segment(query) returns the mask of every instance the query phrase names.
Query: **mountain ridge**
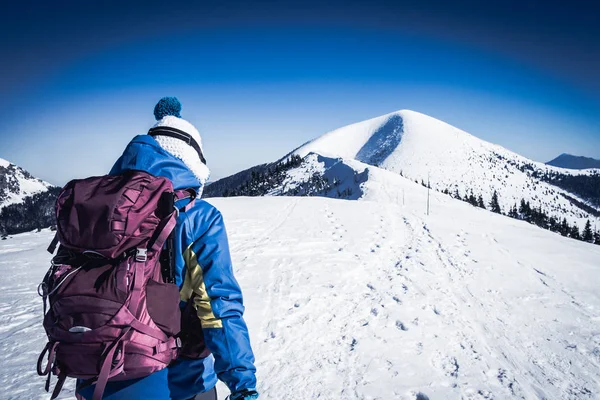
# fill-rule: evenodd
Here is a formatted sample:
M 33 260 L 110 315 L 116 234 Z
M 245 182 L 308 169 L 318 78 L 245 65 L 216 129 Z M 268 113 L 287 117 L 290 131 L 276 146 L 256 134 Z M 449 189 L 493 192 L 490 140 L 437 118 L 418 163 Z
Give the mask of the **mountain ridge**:
M 356 169 L 356 174 L 365 169 L 370 169 L 369 179 L 374 179 L 385 170 L 415 182 L 427 185 L 438 192 L 451 193 L 460 198 L 481 197 L 487 205 L 492 199 L 494 193 L 498 194 L 500 208 L 504 214 L 517 207 L 522 200 L 528 202 L 533 209 L 541 210 L 556 219 L 566 218 L 568 223 L 583 226 L 587 220 L 600 215 L 600 173 L 582 170 L 569 170 L 548 165 L 528 159 L 498 145 L 484 141 L 469 133 L 427 115 L 409 110 L 401 110 L 345 126 L 326 133 L 298 147 L 278 161 L 283 162 L 292 155 L 303 159 L 302 173 L 295 169 L 286 172 L 288 178 L 280 179 L 285 188 L 251 191 L 251 185 L 263 185 L 255 179 L 245 181 L 245 190 L 235 190 L 233 181 L 227 177 L 221 180 L 213 187 L 206 187 L 207 198 L 226 195 L 222 189 L 230 184 L 229 193 L 248 195 L 294 195 L 289 189 L 291 185 L 305 188 L 295 195 L 317 195 L 331 197 L 350 198 L 332 189 L 334 179 L 338 184 L 344 180 L 332 173 L 326 165 L 333 165 L 332 160 L 338 159 Z M 384 198 L 399 198 L 384 192 L 400 186 L 395 182 L 379 189 Z M 277 166 L 277 162 L 246 170 L 260 169 L 264 175 Z M 306 190 L 306 184 L 312 181 L 318 183 L 318 190 Z M 353 194 L 360 190 L 360 185 L 353 185 Z M 361 185 L 370 185 L 362 181 Z
M 28 231 L 48 227 L 54 224 L 54 204 L 60 189 L 40 179 L 36 178 L 24 169 L 6 160 L 0 158 L 0 236 Z
M 552 166 L 564 168 L 581 170 L 582 169 L 600 169 L 600 160 L 594 158 L 581 156 L 577 156 L 566 153 L 562 153 L 561 155 L 552 160 L 545 163 Z
M 35 177 L 27 171 L 19 166 L 7 160 L 0 158 L 0 209 L 9 205 L 22 203 L 26 197 L 41 193 L 46 191 L 54 185 Z

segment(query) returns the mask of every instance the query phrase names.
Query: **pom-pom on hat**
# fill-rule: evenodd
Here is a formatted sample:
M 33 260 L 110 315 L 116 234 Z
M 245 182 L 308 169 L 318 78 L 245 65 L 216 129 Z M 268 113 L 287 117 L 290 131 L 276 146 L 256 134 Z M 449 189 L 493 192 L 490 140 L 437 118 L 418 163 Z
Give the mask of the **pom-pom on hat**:
M 154 109 L 154 115 L 157 121 L 160 120 L 166 116 L 173 116 L 181 118 L 180 112 L 182 107 L 180 101 L 175 97 L 162 97 L 156 105 Z
M 189 122 L 181 118 L 181 104 L 176 97 L 163 97 L 156 105 L 154 109 L 154 115 L 157 122 L 149 132 L 163 149 L 182 161 L 194 174 L 202 186 L 208 181 L 210 174 L 209 170 L 205 163 L 203 152 L 201 136 L 196 128 Z

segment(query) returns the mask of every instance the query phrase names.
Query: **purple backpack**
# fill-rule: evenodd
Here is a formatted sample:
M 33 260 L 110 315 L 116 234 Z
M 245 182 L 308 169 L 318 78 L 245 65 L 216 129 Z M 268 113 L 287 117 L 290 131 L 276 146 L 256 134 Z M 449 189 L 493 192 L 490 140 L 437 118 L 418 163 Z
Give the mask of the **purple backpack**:
M 130 171 L 122 175 L 97 177 L 68 182 L 60 194 L 56 202 L 57 234 L 49 249 L 52 254 L 59 241 L 61 245 L 39 289 L 44 301 L 44 325 L 49 341 L 39 357 L 37 368 L 39 375 L 48 375 L 45 391 L 49 391 L 51 372 L 59 378 L 51 398 L 57 398 L 67 376 L 84 380 L 80 386 L 95 385 L 93 400 L 100 400 L 108 381 L 128 380 L 143 377 L 168 366 L 177 356 L 181 320 L 179 288 L 174 283 L 172 234 L 179 211 L 186 211 L 194 204 L 196 194 L 193 190 L 175 192 L 170 180 L 138 171 Z M 174 207 L 174 202 L 185 197 L 192 198 L 187 206 L 180 210 Z M 47 354 L 47 364 L 43 367 L 43 359 Z M 46 300 L 50 305 L 46 311 Z

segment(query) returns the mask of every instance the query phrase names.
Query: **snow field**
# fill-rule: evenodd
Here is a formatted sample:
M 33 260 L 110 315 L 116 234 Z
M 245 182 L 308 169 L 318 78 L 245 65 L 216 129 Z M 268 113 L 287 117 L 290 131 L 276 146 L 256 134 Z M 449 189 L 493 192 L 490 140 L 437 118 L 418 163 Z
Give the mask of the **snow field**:
M 39 233 L 25 233 L 0 241 L 0 269 L 2 273 L 0 280 L 0 350 L 1 364 L 0 373 L 0 399 L 49 399 L 50 395 L 44 391 L 45 378 L 38 376 L 36 370 L 37 359 L 47 341 L 42 324 L 42 301 L 37 292 L 37 287 L 48 269 L 51 256 L 46 250 L 54 234 L 47 229 Z M 73 384 L 68 379 L 60 399 L 74 398 L 72 390 Z M 51 383 L 56 383 L 56 376 Z
M 432 399 L 593 398 L 599 394 L 598 299 L 597 294 L 599 249 L 589 244 L 569 240 L 530 225 L 486 212 L 452 200 L 438 206 L 438 214 L 427 219 L 395 205 L 310 198 L 263 198 L 259 199 L 218 199 L 213 202 L 223 210 L 230 231 L 237 276 L 243 286 L 263 397 L 277 399 L 295 397 L 337 399 L 415 399 L 419 393 Z M 268 227 L 260 222 L 270 218 Z M 252 236 L 253 247 L 247 248 Z
M 405 205 L 370 201 L 348 201 L 319 198 L 275 197 L 210 199 L 224 213 L 237 277 L 245 294 L 246 316 L 255 353 L 261 399 L 483 399 L 591 399 L 600 397 L 600 300 L 597 289 L 600 283 L 600 247 L 564 238 L 524 223 L 481 210 L 439 194 L 432 198 L 431 216 L 425 216 L 424 188 L 406 181 Z M 53 234 L 47 231 L 14 236 L 0 243 L 0 267 L 5 272 L 0 280 L 1 340 L 3 363 L 0 379 L 4 389 L 1 399 L 46 399 L 44 380 L 35 374 L 35 361 L 45 342 L 41 321 L 42 306 L 35 290 L 46 269 L 50 257 L 44 251 Z M 70 383 L 60 398 L 71 398 Z M 225 398 L 227 391 L 219 384 L 220 398 Z

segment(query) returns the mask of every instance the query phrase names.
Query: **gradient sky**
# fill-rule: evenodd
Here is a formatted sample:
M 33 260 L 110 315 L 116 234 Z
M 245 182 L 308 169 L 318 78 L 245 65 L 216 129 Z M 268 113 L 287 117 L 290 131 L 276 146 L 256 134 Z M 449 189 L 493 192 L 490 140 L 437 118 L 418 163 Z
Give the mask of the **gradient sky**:
M 203 137 L 206 157 L 216 179 L 260 163 L 272 161 L 306 141 L 338 127 L 401 109 L 411 109 L 436 117 L 480 137 L 538 161 L 547 161 L 564 152 L 600 159 L 600 9 L 591 2 L 516 1 L 490 2 L 459 1 L 329 2 L 325 5 L 308 0 L 301 2 L 182 2 L 178 6 L 164 2 L 44 2 L 43 6 L 29 0 L 5 6 L 0 21 L 2 62 L 0 66 L 0 156 L 55 184 L 63 184 L 71 178 L 106 173 L 132 136 L 146 132 L 153 123 L 152 109 L 157 100 L 164 95 L 178 96 L 183 105 L 182 115 L 197 126 Z

